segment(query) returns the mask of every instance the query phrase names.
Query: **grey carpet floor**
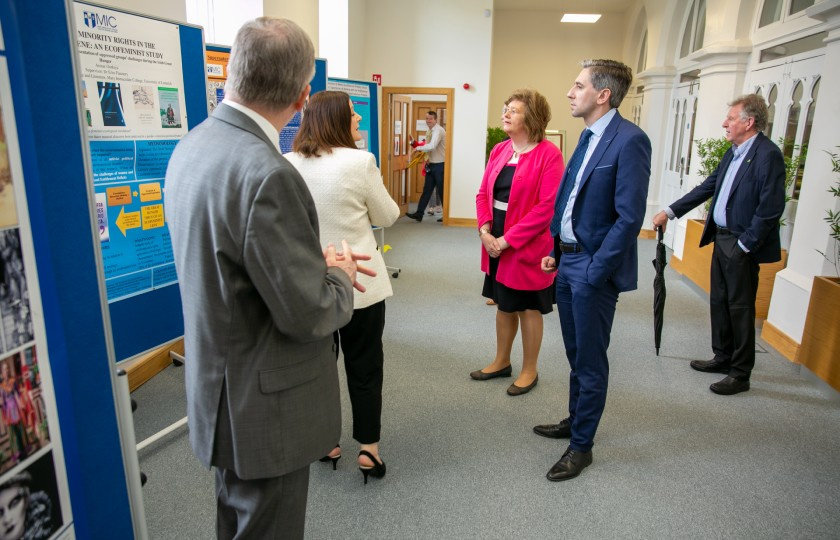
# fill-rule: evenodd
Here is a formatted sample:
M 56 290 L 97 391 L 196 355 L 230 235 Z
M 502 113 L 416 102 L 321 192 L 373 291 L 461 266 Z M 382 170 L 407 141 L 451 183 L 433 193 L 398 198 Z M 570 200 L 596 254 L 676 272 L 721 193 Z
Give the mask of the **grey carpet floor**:
M 306 535 L 312 539 L 424 538 L 839 538 L 840 524 L 840 401 L 759 340 L 751 391 L 732 397 L 715 396 L 707 387 L 721 376 L 695 372 L 688 367 L 689 360 L 710 358 L 708 299 L 668 267 L 666 320 L 660 357 L 654 355 L 651 314 L 654 241 L 640 241 L 640 290 L 620 295 L 610 348 L 611 374 L 607 407 L 597 435 L 593 463 L 578 479 L 556 484 L 547 481 L 543 475 L 562 454 L 567 444 L 533 435 L 531 426 L 565 418 L 569 376 L 556 312 L 546 316 L 537 387 L 527 395 L 512 398 L 504 392 L 511 379 L 474 382 L 467 374 L 487 364 L 495 350 L 494 311 L 480 295 L 479 244 L 473 229 L 443 227 L 432 218 L 417 223 L 404 218 L 386 232 L 387 264 L 401 267 L 400 278 L 392 280 L 395 296 L 387 301 L 385 340 L 386 365 L 381 453 L 389 468 L 385 478 L 364 484 L 354 461 L 359 445 L 351 439 L 350 405 L 343 385 L 343 456 L 335 473 L 327 463 L 312 465 Z M 214 538 L 215 502 L 212 472 L 204 470 L 192 455 L 183 428 L 140 451 L 141 468 L 150 478 L 143 492 L 150 539 Z M 171 367 L 132 394 L 140 405 L 134 417 L 138 443 L 186 414 L 182 370 Z M 521 363 L 521 344 L 516 340 L 513 363 L 516 372 Z

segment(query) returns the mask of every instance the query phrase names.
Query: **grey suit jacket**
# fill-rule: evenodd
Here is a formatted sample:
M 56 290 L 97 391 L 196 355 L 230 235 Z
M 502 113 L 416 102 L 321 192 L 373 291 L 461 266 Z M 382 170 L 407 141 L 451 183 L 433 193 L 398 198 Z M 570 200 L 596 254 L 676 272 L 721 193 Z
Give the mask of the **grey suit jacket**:
M 336 444 L 340 435 L 340 402 L 332 332 L 349 322 L 353 309 L 353 285 L 343 270 L 326 267 L 320 244 L 316 209 L 306 185 L 295 169 L 285 160 L 252 119 L 223 103 L 212 116 L 187 134 L 174 150 L 166 175 L 165 205 L 182 299 L 185 324 L 186 385 L 191 446 L 202 464 L 234 470 L 241 479 L 276 477 L 298 469 L 323 456 Z

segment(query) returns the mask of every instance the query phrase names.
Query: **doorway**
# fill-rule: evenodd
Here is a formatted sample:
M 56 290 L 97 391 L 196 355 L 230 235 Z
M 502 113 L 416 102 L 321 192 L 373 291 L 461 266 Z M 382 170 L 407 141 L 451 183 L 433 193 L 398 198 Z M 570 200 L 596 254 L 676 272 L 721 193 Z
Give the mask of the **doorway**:
M 438 120 L 446 131 L 447 142 L 445 152 L 443 208 L 443 225 L 448 224 L 451 164 L 454 118 L 454 88 L 392 87 L 382 87 L 381 131 L 383 135 L 380 148 L 383 182 L 389 192 L 400 208 L 401 215 L 409 211 L 409 203 L 417 200 L 414 194 L 418 188 L 422 192 L 422 181 L 409 170 L 409 134 L 417 138 L 417 134 L 425 134 L 417 130 L 416 114 L 413 108 L 411 95 L 430 96 L 443 96 L 445 101 L 435 102 L 435 106 L 443 109 L 443 116 L 438 112 Z

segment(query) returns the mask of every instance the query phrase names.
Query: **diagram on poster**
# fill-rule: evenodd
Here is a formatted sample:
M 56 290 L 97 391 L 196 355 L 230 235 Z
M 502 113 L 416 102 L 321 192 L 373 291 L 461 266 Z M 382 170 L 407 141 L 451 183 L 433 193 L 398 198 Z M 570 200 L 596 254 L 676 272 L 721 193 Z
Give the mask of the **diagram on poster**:
M 74 7 L 77 21 L 77 40 L 93 171 L 97 224 L 102 251 L 108 301 L 112 302 L 176 283 L 176 278 L 168 229 L 163 208 L 164 178 L 167 164 L 177 142 L 187 131 L 179 33 L 176 25 L 97 7 L 76 3 Z M 97 88 L 96 96 L 91 96 L 90 88 Z

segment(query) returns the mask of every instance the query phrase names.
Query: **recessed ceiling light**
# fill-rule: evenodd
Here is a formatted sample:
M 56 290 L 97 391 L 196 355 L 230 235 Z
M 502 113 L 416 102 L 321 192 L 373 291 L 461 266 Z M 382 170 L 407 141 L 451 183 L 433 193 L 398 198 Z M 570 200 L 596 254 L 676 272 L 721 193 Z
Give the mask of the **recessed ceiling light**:
M 594 23 L 601 18 L 601 14 L 577 14 L 565 13 L 561 19 L 561 22 L 568 23 Z

